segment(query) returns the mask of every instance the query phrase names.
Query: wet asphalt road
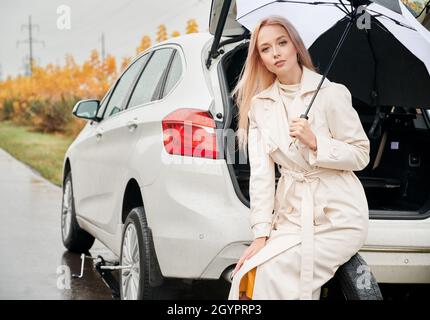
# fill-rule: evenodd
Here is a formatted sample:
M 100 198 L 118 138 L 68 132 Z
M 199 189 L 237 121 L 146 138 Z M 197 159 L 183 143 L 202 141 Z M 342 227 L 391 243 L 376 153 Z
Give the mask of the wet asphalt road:
M 111 292 L 95 269 L 92 260 L 86 258 L 83 277 L 79 279 L 68 277 L 67 270 L 72 274 L 80 274 L 81 260 L 80 255 L 69 252 L 64 248 L 61 238 L 60 222 L 61 200 L 62 190 L 43 178 L 35 171 L 15 159 L 0 148 L 0 300 L 9 299 L 17 299 L 21 300 L 36 299 L 74 300 L 79 299 L 104 300 L 113 298 Z M 159 299 L 226 299 L 228 292 L 228 285 L 224 280 L 200 282 L 193 286 L 178 280 L 167 280 Z M 115 256 L 97 240 L 90 251 L 92 257 L 102 256 L 107 260 L 114 260 Z
M 86 261 L 84 277 L 80 279 L 71 279 L 69 288 L 66 278 L 66 265 L 70 268 L 70 273 L 80 273 L 80 256 L 69 252 L 62 246 L 60 227 L 61 189 L 44 179 L 30 168 L 19 162 L 0 148 L 0 214 L 1 218 L 0 229 L 0 299 L 111 299 L 110 289 L 105 286 L 98 273 L 93 270 L 91 261 Z M 110 253 L 97 241 L 91 251 L 93 255 Z

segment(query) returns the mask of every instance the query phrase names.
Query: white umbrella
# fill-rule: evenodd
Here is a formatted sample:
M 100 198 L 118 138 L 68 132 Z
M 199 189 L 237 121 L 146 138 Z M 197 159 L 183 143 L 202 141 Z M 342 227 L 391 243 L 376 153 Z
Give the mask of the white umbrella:
M 321 0 L 317 1 L 307 0 L 236 0 L 237 8 L 237 21 L 251 32 L 259 21 L 268 16 L 277 15 L 287 18 L 295 27 L 304 41 L 305 46 L 309 49 L 316 43 L 321 48 L 321 38 L 326 37 L 341 24 L 345 25 L 343 34 L 335 33 L 338 38 L 332 41 L 338 42 L 336 48 L 330 47 L 333 51 L 329 60 L 322 63 L 326 68 L 320 86 L 328 74 L 337 55 L 349 33 L 367 32 L 370 34 L 378 32 L 378 38 L 403 52 L 398 62 L 411 61 L 412 69 L 416 74 L 416 78 L 412 79 L 407 75 L 406 79 L 409 83 L 405 86 L 399 82 L 404 73 L 409 73 L 395 65 L 387 64 L 383 68 L 373 70 L 364 77 L 361 73 L 366 72 L 359 69 L 354 70 L 354 74 L 347 74 L 340 76 L 335 73 L 331 74 L 333 80 L 347 85 L 353 94 L 369 104 L 387 104 L 420 105 L 425 104 L 430 105 L 430 90 L 422 90 L 426 84 L 430 84 L 430 34 L 410 13 L 400 0 L 389 1 L 385 0 L 376 0 L 372 2 L 367 0 Z M 385 87 L 395 88 L 411 86 L 411 82 L 423 84 L 417 88 L 411 88 L 409 100 L 399 98 L 395 93 L 388 90 L 378 91 L 383 86 L 372 80 L 373 77 L 382 83 L 386 84 L 390 81 L 397 81 L 394 85 Z M 359 87 L 354 88 L 352 77 L 361 77 L 364 82 L 373 87 L 369 88 Z M 350 57 L 341 57 L 342 53 L 338 59 L 344 59 L 341 64 L 356 62 Z M 399 75 L 386 72 L 391 69 L 397 69 L 403 73 Z M 378 62 L 383 60 L 387 57 L 377 57 L 377 53 L 371 52 Z M 304 115 L 305 119 L 314 100 L 313 98 Z M 369 52 L 373 50 L 375 45 L 385 45 L 372 43 Z M 401 43 L 406 49 L 400 48 L 396 41 Z M 348 46 L 354 45 L 351 41 L 345 41 Z M 383 33 L 387 33 L 387 39 L 381 37 Z M 364 57 L 357 57 L 358 61 Z M 396 47 L 391 43 L 396 42 Z M 314 52 L 320 53 L 315 48 Z M 355 45 L 361 46 L 361 42 Z M 360 60 L 365 64 L 366 60 Z

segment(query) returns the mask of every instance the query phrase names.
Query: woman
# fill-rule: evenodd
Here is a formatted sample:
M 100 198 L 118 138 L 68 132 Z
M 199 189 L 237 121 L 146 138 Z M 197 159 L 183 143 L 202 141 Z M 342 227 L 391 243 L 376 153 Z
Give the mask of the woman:
M 233 276 L 229 299 L 319 299 L 322 286 L 333 277 L 338 267 L 348 261 L 363 245 L 367 235 L 368 223 L 368 206 L 363 187 L 353 171 L 365 169 L 369 161 L 369 142 L 356 112 L 351 103 L 351 94 L 345 86 L 325 79 L 308 115 L 309 119 L 299 118 L 305 111 L 322 77 L 315 70 L 309 54 L 297 32 L 290 22 L 281 17 L 271 16 L 260 22 L 252 33 L 247 59 L 241 79 L 233 92 L 239 107 L 238 133 L 239 145 L 244 149 L 247 144 L 251 171 L 250 182 L 250 218 L 254 239 L 237 263 Z M 281 175 L 275 193 L 275 163 Z M 249 118 L 249 135 L 239 134 L 248 131 Z

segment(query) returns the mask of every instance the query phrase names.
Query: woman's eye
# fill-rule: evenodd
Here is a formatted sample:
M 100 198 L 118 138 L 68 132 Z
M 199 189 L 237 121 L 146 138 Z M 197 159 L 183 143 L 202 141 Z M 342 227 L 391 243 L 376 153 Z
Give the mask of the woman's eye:
M 262 52 L 266 52 L 268 48 L 264 48 L 263 50 L 262 48 Z
M 286 44 L 288 42 L 286 41 L 281 41 L 280 44 Z

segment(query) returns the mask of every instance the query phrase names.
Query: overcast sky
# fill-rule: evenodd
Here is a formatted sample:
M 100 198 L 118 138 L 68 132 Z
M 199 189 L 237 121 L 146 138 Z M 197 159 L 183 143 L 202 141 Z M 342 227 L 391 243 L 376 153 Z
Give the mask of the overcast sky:
M 63 64 L 65 54 L 71 53 L 79 64 L 88 58 L 91 50 L 101 48 L 101 33 L 105 33 L 106 52 L 115 55 L 119 66 L 122 56 L 135 56 L 135 49 L 139 44 L 142 35 L 149 35 L 154 45 L 158 24 L 165 23 L 169 36 L 175 30 L 185 35 L 186 21 L 192 18 L 197 19 L 199 32 L 207 32 L 211 0 L 82 0 L 0 0 L 0 65 L 1 75 L 3 80 L 9 75 L 25 74 L 24 59 L 29 55 L 29 48 L 27 43 L 20 43 L 17 47 L 17 41 L 28 39 L 28 30 L 21 26 L 28 23 L 28 16 L 32 15 L 32 23 L 38 27 L 33 28 L 33 38 L 44 42 L 44 45 L 34 42 L 33 47 L 34 56 L 39 65 L 51 63 Z M 62 26 L 66 26 L 66 20 L 62 19 L 64 11 L 57 13 L 57 9 L 64 4 L 70 8 L 70 29 L 60 29 L 56 26 L 58 21 L 63 22 Z

